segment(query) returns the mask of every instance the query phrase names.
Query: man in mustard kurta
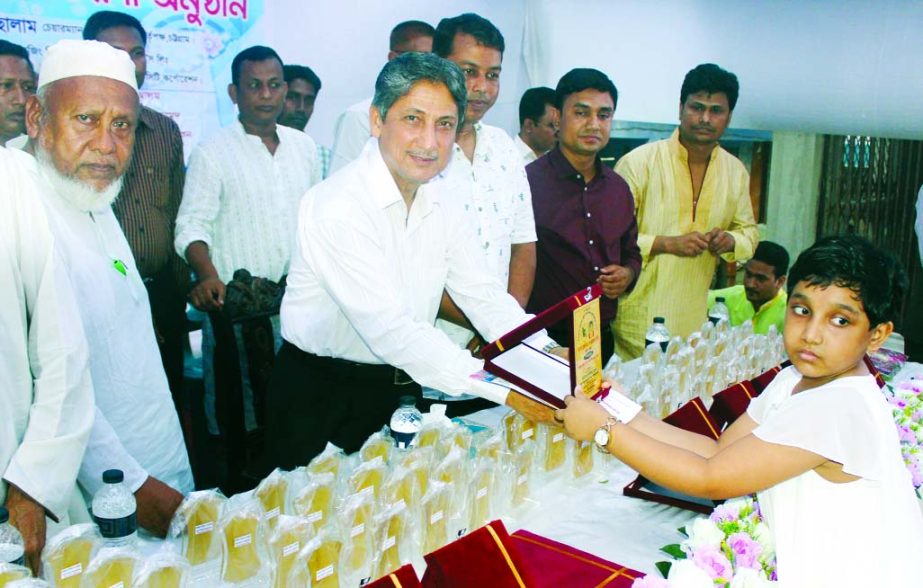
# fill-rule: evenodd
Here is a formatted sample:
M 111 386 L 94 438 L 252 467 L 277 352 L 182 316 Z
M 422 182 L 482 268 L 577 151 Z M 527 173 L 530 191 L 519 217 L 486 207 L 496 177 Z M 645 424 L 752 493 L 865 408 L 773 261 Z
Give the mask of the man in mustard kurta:
M 748 320 L 752 322 L 754 334 L 767 334 L 770 327 L 774 325 L 778 333 L 782 332 L 787 305 L 787 297 L 784 286 L 789 264 L 789 255 L 783 246 L 770 241 L 761 241 L 752 258 L 747 263 L 744 269 L 744 284 L 708 292 L 708 309 L 712 307 L 718 297 L 722 297 L 729 312 L 729 320 L 732 326 L 737 326 Z
M 633 292 L 621 300 L 619 312 L 613 326 L 617 352 L 624 360 L 637 357 L 643 352 L 645 333 L 655 315 L 664 317 L 671 334 L 685 337 L 699 328 L 706 319 L 707 294 L 719 257 L 730 262 L 751 257 L 759 240 L 749 196 L 749 173 L 739 160 L 719 146 L 718 142 L 728 125 L 738 97 L 739 86 L 736 76 L 713 64 L 701 64 L 686 74 L 681 91 L 679 115 L 680 125 L 670 138 L 641 146 L 624 156 L 615 169 L 630 185 L 634 198 L 639 231 L 638 242 L 643 258 L 641 275 Z

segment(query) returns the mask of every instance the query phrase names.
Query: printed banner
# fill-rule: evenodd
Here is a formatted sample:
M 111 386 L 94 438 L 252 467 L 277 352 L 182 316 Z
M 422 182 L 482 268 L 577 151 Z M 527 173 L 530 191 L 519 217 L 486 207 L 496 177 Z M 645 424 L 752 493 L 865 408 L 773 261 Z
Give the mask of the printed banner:
M 23 46 L 28 50 L 34 67 L 38 72 L 46 48 L 62 38 L 81 38 L 83 26 L 89 16 L 99 10 L 120 11 L 136 17 L 147 31 L 147 74 L 140 93 L 142 103 L 174 119 L 182 132 L 186 157 L 197 142 L 234 120 L 235 112 L 227 97 L 226 87 L 230 80 L 230 67 L 234 56 L 243 48 L 262 42 L 255 27 L 263 12 L 263 0 L 56 0 L 52 2 L 36 0 L 0 0 L 0 37 Z

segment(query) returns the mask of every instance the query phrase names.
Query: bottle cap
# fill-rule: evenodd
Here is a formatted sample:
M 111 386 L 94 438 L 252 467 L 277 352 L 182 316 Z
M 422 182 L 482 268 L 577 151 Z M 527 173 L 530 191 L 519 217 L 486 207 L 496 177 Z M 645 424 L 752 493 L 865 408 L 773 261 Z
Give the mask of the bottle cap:
M 109 484 L 114 484 L 121 483 L 124 479 L 124 475 L 122 471 L 118 469 L 111 469 L 103 472 L 102 478 L 104 483 Z
M 721 303 L 725 302 L 725 298 L 723 297 L 716 297 L 716 302 L 721 302 Z
M 663 324 L 665 323 L 665 318 L 663 317 L 654 317 L 653 321 L 654 323 Z
M 8 510 L 4 507 L 0 506 L 0 524 L 6 523 L 9 519 L 9 514 Z
M 399 397 L 399 407 L 416 406 L 416 397 L 412 395 L 404 395 Z

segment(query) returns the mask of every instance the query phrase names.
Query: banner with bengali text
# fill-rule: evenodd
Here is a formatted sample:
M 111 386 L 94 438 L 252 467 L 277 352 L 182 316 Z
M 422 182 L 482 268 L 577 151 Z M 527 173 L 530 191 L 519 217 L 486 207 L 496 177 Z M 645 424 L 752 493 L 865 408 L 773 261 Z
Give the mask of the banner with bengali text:
M 64 38 L 81 38 L 83 26 L 89 16 L 100 9 L 127 13 L 137 18 L 147 31 L 147 74 L 140 93 L 142 103 L 173 118 L 179 126 L 184 140 L 184 150 L 187 158 L 193 146 L 219 128 L 232 122 L 235 112 L 227 97 L 226 87 L 230 81 L 230 67 L 234 56 L 242 49 L 263 42 L 256 26 L 263 13 L 263 0 L 0 0 L 0 37 L 25 47 L 37 72 L 47 47 Z

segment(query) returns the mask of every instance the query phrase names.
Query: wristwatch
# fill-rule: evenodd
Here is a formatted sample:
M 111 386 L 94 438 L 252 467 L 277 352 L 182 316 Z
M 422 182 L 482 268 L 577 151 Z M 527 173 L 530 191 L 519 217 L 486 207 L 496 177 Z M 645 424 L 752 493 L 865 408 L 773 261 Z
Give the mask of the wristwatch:
M 603 453 L 609 454 L 608 447 L 610 439 L 610 433 L 611 427 L 619 422 L 615 417 L 609 416 L 605 424 L 597 429 L 594 435 L 594 441 L 598 449 Z

